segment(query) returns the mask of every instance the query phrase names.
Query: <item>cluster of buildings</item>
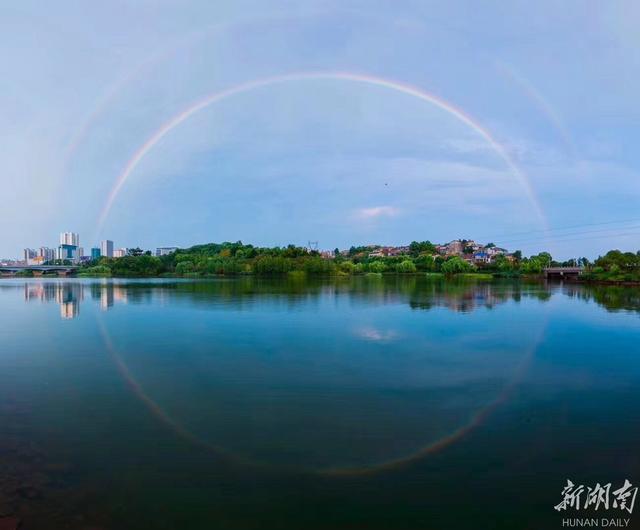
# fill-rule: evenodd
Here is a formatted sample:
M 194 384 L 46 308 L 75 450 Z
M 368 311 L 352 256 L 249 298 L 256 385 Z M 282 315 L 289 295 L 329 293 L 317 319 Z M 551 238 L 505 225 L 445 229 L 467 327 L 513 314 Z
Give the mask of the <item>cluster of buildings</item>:
M 433 256 L 439 256 L 446 258 L 457 256 L 474 265 L 489 264 L 493 262 L 499 255 L 505 256 L 510 262 L 516 258 L 504 248 L 498 247 L 491 243 L 484 245 L 471 240 L 458 239 L 442 245 L 435 245 L 436 252 Z M 372 258 L 389 257 L 396 257 L 410 254 L 410 246 L 376 246 L 368 253 L 368 257 Z
M 83 247 L 80 244 L 80 237 L 78 233 L 70 232 L 60 233 L 59 244 L 56 248 L 44 247 L 34 248 L 24 248 L 22 263 L 25 265 L 42 265 L 57 260 L 62 260 L 69 261 L 75 264 L 98 259 L 101 257 L 120 258 L 129 255 L 129 249 L 125 248 L 114 248 L 114 243 L 110 240 L 104 240 L 99 243 L 101 244 L 90 249 L 90 254 L 85 255 Z M 161 256 L 170 254 L 176 251 L 178 247 L 161 247 L 156 249 L 156 256 Z
M 80 237 L 78 233 L 70 232 L 61 232 L 59 239 L 59 244 L 56 248 L 42 247 L 37 249 L 25 248 L 23 254 L 23 261 L 25 265 L 40 265 L 57 260 L 69 261 L 75 264 L 99 258 L 103 256 L 110 257 L 121 257 L 127 255 L 127 249 L 114 249 L 113 241 L 109 240 L 103 240 L 100 245 L 92 248 L 89 255 L 85 255 L 84 249 L 80 244 Z
M 446 257 L 457 256 L 474 265 L 483 264 L 489 264 L 493 262 L 497 256 L 503 256 L 512 262 L 516 258 L 504 248 L 498 247 L 491 243 L 485 245 L 477 243 L 473 240 L 461 240 L 457 239 L 450 242 L 445 245 L 436 245 L 436 249 L 439 255 Z
M 41 265 L 56 260 L 69 260 L 75 262 L 79 262 L 84 253 L 83 249 L 80 245 L 80 241 L 79 234 L 71 232 L 64 232 L 60 234 L 58 247 L 53 248 L 42 246 L 37 249 L 25 248 L 23 252 L 23 261 L 25 265 Z
M 384 247 L 379 247 L 369 253 L 369 257 L 373 258 L 380 257 L 392 257 L 405 255 L 409 254 L 410 250 L 408 246 L 400 246 L 396 247 L 388 246 L 382 246 Z

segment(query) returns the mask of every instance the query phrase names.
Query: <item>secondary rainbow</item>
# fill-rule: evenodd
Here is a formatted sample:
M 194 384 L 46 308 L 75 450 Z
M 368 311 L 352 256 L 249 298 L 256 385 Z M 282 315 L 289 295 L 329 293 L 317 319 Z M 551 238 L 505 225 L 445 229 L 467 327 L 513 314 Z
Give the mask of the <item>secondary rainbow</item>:
M 338 72 L 302 72 L 257 79 L 215 92 L 193 103 L 164 123 L 136 150 L 116 179 L 98 219 L 96 240 L 102 231 L 104 224 L 119 193 L 140 162 L 168 133 L 195 114 L 214 104 L 231 97 L 270 85 L 311 80 L 335 80 L 358 83 L 384 88 L 413 97 L 436 106 L 462 122 L 481 137 L 505 163 L 527 194 L 538 218 L 544 228 L 549 228 L 546 218 L 530 181 L 511 158 L 506 150 L 493 136 L 489 131 L 463 111 L 444 99 L 416 87 L 393 80 L 360 73 Z
M 566 148 L 568 154 L 574 158 L 578 158 L 576 145 L 572 138 L 568 129 L 563 120 L 546 98 L 542 94 L 531 82 L 522 75 L 516 71 L 514 67 L 504 62 L 496 60 L 495 65 L 497 70 L 522 90 L 522 91 L 538 110 L 542 112 L 546 119 L 553 127 L 562 140 Z

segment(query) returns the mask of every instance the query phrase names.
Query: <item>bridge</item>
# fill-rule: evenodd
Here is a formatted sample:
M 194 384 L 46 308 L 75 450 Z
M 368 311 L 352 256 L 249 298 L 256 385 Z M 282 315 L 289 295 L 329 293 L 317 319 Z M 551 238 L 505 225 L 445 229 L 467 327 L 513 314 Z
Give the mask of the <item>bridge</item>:
M 68 265 L 17 265 L 15 266 L 0 266 L 0 275 L 5 276 L 11 276 L 21 272 L 31 271 L 36 276 L 41 276 L 48 273 L 55 273 L 59 276 L 67 276 L 73 274 L 77 271 L 78 266 Z
M 569 279 L 573 279 L 579 277 L 585 270 L 581 267 L 548 267 L 544 269 L 544 278 Z

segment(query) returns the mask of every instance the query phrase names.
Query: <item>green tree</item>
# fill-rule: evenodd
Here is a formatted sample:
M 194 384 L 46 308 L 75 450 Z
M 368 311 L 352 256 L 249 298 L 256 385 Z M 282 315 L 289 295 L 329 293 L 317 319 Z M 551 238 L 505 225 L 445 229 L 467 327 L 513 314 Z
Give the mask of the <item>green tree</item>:
M 428 241 L 417 242 L 419 241 L 412 241 L 409 247 L 410 254 L 413 256 L 417 256 L 422 253 L 427 253 L 432 254 L 436 253 L 436 248 L 434 244 L 427 240 Z
M 344 273 L 350 274 L 354 274 L 356 266 L 355 265 L 352 261 L 344 261 L 339 264 L 339 270 Z
M 368 267 L 370 272 L 378 273 L 382 273 L 386 271 L 387 270 L 387 266 L 384 262 L 380 260 L 375 260 L 377 261 L 370 262 Z
M 416 265 L 410 260 L 405 260 L 395 265 L 397 266 L 396 267 L 396 272 L 401 273 L 415 273 L 417 269 L 416 270 Z
M 194 271 L 194 265 L 192 261 L 188 261 L 187 260 L 183 261 L 180 261 L 180 262 L 176 264 L 175 270 L 176 274 L 183 274 L 190 273 Z
M 509 260 L 505 255 L 499 254 L 494 260 L 494 266 L 498 271 L 503 272 L 511 272 L 514 268 L 513 264 Z
M 603 268 L 606 270 L 613 272 L 615 266 L 617 271 L 624 271 L 629 272 L 638 271 L 640 268 L 640 255 L 629 252 L 622 252 L 619 250 L 610 250 L 604 257 L 600 257 L 595 261 L 595 265 Z
M 546 267 L 552 264 L 553 263 L 553 259 L 551 254 L 547 252 L 542 252 L 537 255 L 538 260 Z
M 293 265 L 291 260 L 284 257 L 276 256 L 261 256 L 254 262 L 254 272 L 258 274 L 282 274 L 293 270 Z
M 521 264 L 521 269 L 522 273 L 527 274 L 540 274 L 546 266 L 546 263 L 543 258 L 532 256 L 532 257 L 524 259 Z
M 308 253 L 307 249 L 290 244 L 285 248 L 283 252 L 283 256 L 289 258 L 295 258 L 307 255 Z
M 456 274 L 461 273 L 470 272 L 475 269 L 471 264 L 457 256 L 453 256 L 446 260 L 442 265 L 441 270 L 446 274 Z
M 415 265 L 418 270 L 428 272 L 432 272 L 436 270 L 436 263 L 434 257 L 426 254 L 422 254 L 417 257 L 414 261 Z
M 304 269 L 307 273 L 312 274 L 331 274 L 335 272 L 335 266 L 334 262 L 330 260 L 326 260 L 319 257 L 314 257 L 304 260 Z

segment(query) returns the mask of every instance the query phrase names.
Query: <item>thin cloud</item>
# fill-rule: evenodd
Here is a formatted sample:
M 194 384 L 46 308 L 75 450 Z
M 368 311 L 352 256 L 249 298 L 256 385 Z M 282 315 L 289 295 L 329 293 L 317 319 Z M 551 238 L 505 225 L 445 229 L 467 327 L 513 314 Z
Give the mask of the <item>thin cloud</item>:
M 394 207 L 390 206 L 375 206 L 377 207 L 363 208 L 356 210 L 355 215 L 358 219 L 372 220 L 380 218 L 389 217 L 393 217 L 397 216 L 400 212 L 400 210 Z

